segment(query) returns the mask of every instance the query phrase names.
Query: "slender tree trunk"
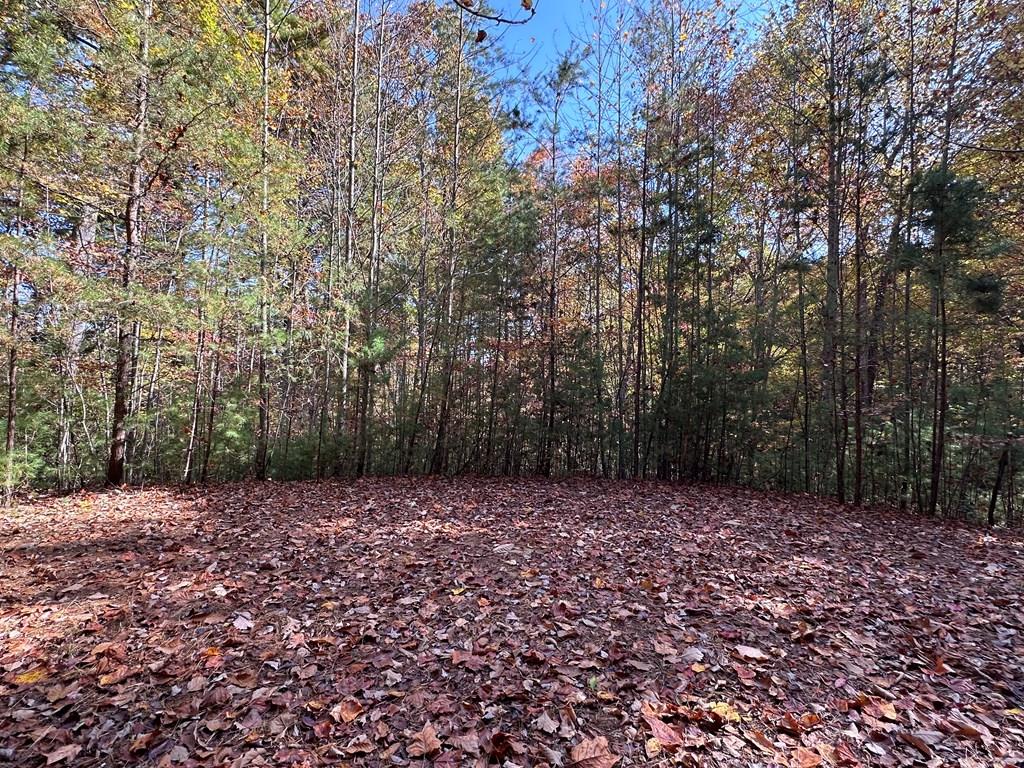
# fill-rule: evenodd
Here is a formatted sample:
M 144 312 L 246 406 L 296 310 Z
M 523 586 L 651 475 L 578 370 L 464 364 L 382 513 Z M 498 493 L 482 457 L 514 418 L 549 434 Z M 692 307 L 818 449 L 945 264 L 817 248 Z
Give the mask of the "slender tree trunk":
M 381 249 L 381 208 L 384 191 L 384 144 L 385 122 L 384 89 L 384 69 L 387 59 L 386 22 L 387 3 L 381 4 L 378 34 L 378 52 L 376 74 L 376 98 L 374 126 L 373 184 L 371 206 L 371 248 L 369 256 L 369 269 L 366 293 L 365 338 L 367 351 L 372 355 L 375 341 Z M 364 362 L 361 372 L 362 386 L 359 409 L 358 440 L 358 452 L 356 466 L 356 476 L 362 476 L 366 470 L 369 450 L 369 416 L 372 411 L 371 403 L 376 364 L 372 358 Z
M 620 11 L 616 32 L 616 194 L 616 226 L 615 239 L 616 261 L 616 356 L 617 363 L 616 408 L 616 427 L 617 475 L 619 479 L 625 478 L 627 472 L 625 434 L 626 406 L 626 385 L 627 377 L 625 347 L 625 313 L 624 290 L 625 275 L 624 260 L 624 229 L 625 225 L 623 177 L 624 169 L 623 147 L 624 137 L 622 88 L 624 75 L 623 62 L 623 42 L 621 38 L 624 21 Z
M 936 254 L 938 281 L 935 304 L 938 324 L 935 353 L 936 363 L 928 513 L 934 516 L 938 511 L 944 456 L 946 420 L 948 409 L 948 326 L 946 300 L 947 260 L 944 220 L 940 215 L 936 228 L 934 245 Z M 952 24 L 950 50 L 946 69 L 945 96 L 946 100 L 941 150 L 941 169 L 944 175 L 948 168 L 952 126 L 954 118 L 953 91 L 955 87 L 959 40 L 959 29 L 962 0 L 955 0 Z
M 270 422 L 270 390 L 268 376 L 268 347 L 270 343 L 269 304 L 269 186 L 270 96 L 269 82 L 272 22 L 270 0 L 263 0 L 263 34 L 261 54 L 261 84 L 262 100 L 261 123 L 261 196 L 260 215 L 259 312 L 260 332 L 258 358 L 258 427 L 255 463 L 256 479 L 263 480 L 267 478 Z
M 988 525 L 993 527 L 996 523 L 996 509 L 999 495 L 1003 482 L 1009 460 L 1009 446 L 1005 446 L 1002 450 L 998 464 L 996 477 L 988 508 Z
M 594 353 L 595 357 L 594 396 L 596 407 L 597 469 L 604 478 L 608 475 L 604 385 L 605 369 L 603 343 L 602 286 L 604 276 L 603 231 L 604 223 L 604 183 L 603 170 L 604 90 L 605 60 L 603 47 L 604 39 L 605 9 L 602 1 L 598 0 L 596 11 L 598 27 L 596 37 L 596 118 L 595 153 L 597 206 L 595 233 L 596 239 L 594 281 Z
M 18 337 L 19 298 L 18 294 L 20 278 L 19 270 L 16 265 L 11 268 L 11 293 L 9 327 L 10 338 L 8 354 L 6 427 L 5 440 L 5 506 L 10 506 L 15 482 L 13 458 L 15 446 L 17 407 Z
M 11 292 L 9 326 L 10 337 L 8 355 L 7 380 L 7 401 L 5 443 L 5 468 L 4 501 L 5 508 L 11 504 L 15 482 L 14 471 L 14 452 L 16 435 L 19 340 L 18 336 L 20 271 L 16 262 L 11 264 Z M 27 138 L 23 141 L 22 154 L 18 176 L 18 186 L 16 198 L 16 207 L 12 231 L 16 239 L 20 241 L 23 231 L 24 184 L 29 147 Z
M 803 490 L 808 493 L 811 489 L 810 452 L 810 390 L 805 288 L 806 263 L 804 258 L 803 227 L 801 217 L 803 198 L 806 193 L 803 176 L 798 159 L 798 142 L 796 117 L 798 108 L 796 84 L 795 79 L 791 85 L 792 115 L 790 134 L 791 171 L 793 185 L 791 209 L 794 244 L 793 264 L 797 272 L 798 290 L 799 335 L 802 394 L 801 398 L 802 412 L 801 436 L 802 440 L 802 470 Z
M 135 108 L 130 167 L 128 177 L 128 196 L 125 208 L 124 221 L 126 241 L 121 268 L 122 301 L 128 302 L 135 267 L 141 256 L 142 248 L 142 227 L 141 218 L 144 189 L 144 173 L 143 164 L 147 133 L 150 95 L 149 26 L 153 5 L 151 0 L 143 0 L 138 56 L 139 74 L 136 83 Z M 111 439 L 107 471 L 107 483 L 114 486 L 124 483 L 127 439 L 127 420 L 132 387 L 131 371 L 135 336 L 132 325 L 123 310 L 118 313 L 116 358 L 113 378 L 114 400 Z
M 634 400 L 633 477 L 639 479 L 642 475 L 641 458 L 642 424 L 644 377 L 644 321 L 646 278 L 645 273 L 648 237 L 648 193 L 647 189 L 650 143 L 650 121 L 649 104 L 645 116 L 644 141 L 641 172 L 640 177 L 641 215 L 635 323 L 636 342 L 636 355 L 634 377 Z
M 854 478 L 853 501 L 856 506 L 863 504 L 864 468 L 864 411 L 865 391 L 864 348 L 864 330 L 867 299 L 867 288 L 864 274 L 864 262 L 866 254 L 866 236 L 863 212 L 863 185 L 866 172 L 866 157 L 867 127 L 864 117 L 864 96 L 861 90 L 858 107 L 861 124 L 858 138 L 857 173 L 854 188 L 854 237 L 854 280 L 855 284 L 854 331 Z
M 347 170 L 345 241 L 345 254 L 346 280 L 350 278 L 355 257 L 356 217 L 355 203 L 356 187 L 358 98 L 358 87 L 361 33 L 359 28 L 360 16 L 360 0 L 353 0 L 351 43 L 351 70 L 349 100 L 349 124 Z M 350 373 L 350 352 L 352 325 L 351 313 L 346 303 L 344 325 L 339 413 L 339 426 L 348 420 L 348 396 Z
M 829 0 L 828 85 L 827 168 L 826 196 L 827 216 L 826 294 L 823 323 L 824 333 L 823 356 L 823 369 L 825 388 L 831 399 L 833 441 L 836 475 L 835 494 L 840 503 L 845 501 L 845 442 L 841 432 L 843 404 L 840 397 L 842 371 L 839 353 L 839 296 L 841 277 L 840 233 L 842 212 L 840 201 L 842 173 L 840 112 L 844 109 L 840 102 L 837 48 L 837 20 L 834 0 Z
M 445 230 L 445 248 L 448 270 L 447 286 L 445 291 L 446 305 L 446 319 L 445 338 L 448 348 L 444 365 L 442 394 L 435 445 L 431 462 L 431 474 L 440 474 L 446 470 L 448 461 L 449 424 L 456 348 L 453 318 L 455 283 L 458 265 L 456 219 L 458 213 L 461 146 L 464 54 L 465 43 L 464 9 L 460 3 L 459 8 L 457 37 L 455 98 L 453 116 L 451 168 L 448 208 L 449 212 L 448 223 Z
M 217 340 L 217 344 L 212 367 L 210 389 L 210 398 L 206 422 L 206 433 L 200 480 L 203 485 L 207 482 L 212 451 L 214 431 L 220 385 L 221 352 L 220 347 L 223 342 L 224 321 L 222 317 L 219 326 Z
M 544 419 L 544 435 L 538 462 L 538 473 L 545 476 L 550 475 L 552 469 L 554 436 L 556 416 L 557 374 L 558 271 L 558 260 L 560 247 L 557 148 L 561 94 L 561 83 L 556 83 L 553 118 L 549 140 L 550 166 L 551 221 L 549 247 L 550 253 L 550 271 L 548 283 L 546 330 L 546 373 Z
M 200 325 L 195 355 L 194 378 L 189 434 L 182 473 L 182 482 L 188 483 L 193 473 L 193 460 L 197 444 L 201 409 L 202 387 L 202 376 L 204 367 L 205 337 L 204 319 L 200 305 L 198 321 Z
M 902 462 L 899 500 L 900 508 L 905 509 L 909 506 L 911 491 L 911 451 L 913 427 L 914 397 L 912 382 L 912 358 L 910 317 L 911 295 L 911 273 L 908 268 L 904 278 L 902 307 L 903 376 L 903 390 L 904 402 L 902 412 L 903 439 L 902 444 Z M 908 57 L 906 87 L 907 120 L 909 127 L 907 132 L 908 152 L 908 178 L 914 179 L 916 171 L 916 59 L 915 0 L 908 0 Z M 903 243 L 908 244 L 913 236 L 914 201 L 912 195 L 907 194 L 907 208 L 905 232 Z

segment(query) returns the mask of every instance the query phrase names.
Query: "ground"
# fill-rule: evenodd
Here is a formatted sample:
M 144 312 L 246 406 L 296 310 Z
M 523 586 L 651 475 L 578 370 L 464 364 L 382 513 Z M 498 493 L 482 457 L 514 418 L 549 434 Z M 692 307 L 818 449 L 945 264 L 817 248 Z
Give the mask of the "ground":
M 201 489 L 88 493 L 24 504 L 0 519 L 0 761 L 20 766 L 149 766 L 487 765 L 593 768 L 647 764 L 698 766 L 1024 766 L 1024 608 L 1021 603 L 1024 541 L 1018 536 L 915 518 L 890 510 L 853 510 L 819 499 L 714 487 L 582 481 L 378 479 L 350 483 L 240 484 Z

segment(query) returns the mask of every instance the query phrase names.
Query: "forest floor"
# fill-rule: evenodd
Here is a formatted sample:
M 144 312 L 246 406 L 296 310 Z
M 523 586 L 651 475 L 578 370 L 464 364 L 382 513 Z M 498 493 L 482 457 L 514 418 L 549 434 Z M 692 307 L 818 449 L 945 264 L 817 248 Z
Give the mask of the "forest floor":
M 697 766 L 1006 766 L 1024 764 L 1024 538 L 881 511 L 858 511 L 818 499 L 725 488 L 585 481 L 380 479 L 349 483 L 235 484 L 202 489 L 81 493 L 0 514 L 0 765 L 147 766 L 491 765 L 596 768 L 642 764 Z

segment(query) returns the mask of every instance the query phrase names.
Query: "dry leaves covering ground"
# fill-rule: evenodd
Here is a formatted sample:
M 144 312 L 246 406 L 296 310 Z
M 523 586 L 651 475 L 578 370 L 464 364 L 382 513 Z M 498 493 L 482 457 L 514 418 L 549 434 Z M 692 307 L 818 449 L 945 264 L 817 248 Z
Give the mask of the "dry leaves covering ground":
M 643 764 L 698 766 L 992 766 L 1024 764 L 1024 612 L 1020 600 L 1024 546 L 1018 537 L 878 512 L 856 512 L 816 499 L 722 488 L 580 482 L 379 480 L 347 484 L 243 484 L 206 489 L 80 494 L 7 513 L 0 529 L 0 761 L 20 766 L 374 766 L 485 765 L 602 768 Z

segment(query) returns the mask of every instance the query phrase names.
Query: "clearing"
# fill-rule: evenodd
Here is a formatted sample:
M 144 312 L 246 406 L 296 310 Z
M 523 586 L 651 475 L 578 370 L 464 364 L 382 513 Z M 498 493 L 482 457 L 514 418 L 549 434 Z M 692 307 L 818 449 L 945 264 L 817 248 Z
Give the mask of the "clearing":
M 240 484 L 201 489 L 85 493 L 24 506 L 0 520 L 0 761 L 20 766 L 264 766 L 478 764 L 596 768 L 652 763 L 692 766 L 1019 765 L 1024 757 L 1024 608 L 1021 604 L 1024 545 L 1020 536 L 835 505 L 822 499 L 713 487 L 583 481 L 379 479 L 349 483 Z

